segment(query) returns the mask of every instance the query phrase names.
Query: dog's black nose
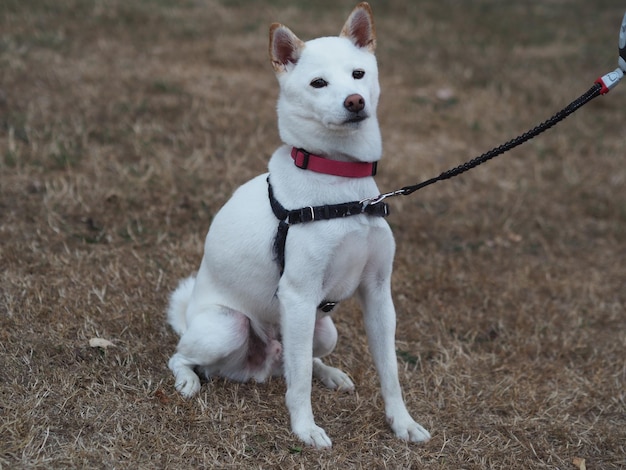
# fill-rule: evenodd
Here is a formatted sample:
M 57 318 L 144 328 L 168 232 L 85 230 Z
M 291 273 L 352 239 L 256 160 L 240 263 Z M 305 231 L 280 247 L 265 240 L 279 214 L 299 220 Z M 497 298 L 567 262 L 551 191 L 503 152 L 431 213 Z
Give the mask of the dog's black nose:
M 344 101 L 344 106 L 348 111 L 352 112 L 357 113 L 363 110 L 365 106 L 365 101 L 363 97 L 358 94 L 352 94 L 347 97 Z

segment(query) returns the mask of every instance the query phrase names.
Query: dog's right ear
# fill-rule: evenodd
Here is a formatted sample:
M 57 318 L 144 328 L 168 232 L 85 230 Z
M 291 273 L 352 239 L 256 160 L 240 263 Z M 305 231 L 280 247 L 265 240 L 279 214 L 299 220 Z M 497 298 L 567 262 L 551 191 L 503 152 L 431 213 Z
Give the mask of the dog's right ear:
M 299 39 L 290 29 L 283 25 L 278 23 L 274 23 L 270 26 L 269 35 L 269 54 L 272 65 L 276 73 L 281 73 L 287 71 L 289 64 L 295 65 L 299 58 L 302 50 L 305 46 L 304 42 Z

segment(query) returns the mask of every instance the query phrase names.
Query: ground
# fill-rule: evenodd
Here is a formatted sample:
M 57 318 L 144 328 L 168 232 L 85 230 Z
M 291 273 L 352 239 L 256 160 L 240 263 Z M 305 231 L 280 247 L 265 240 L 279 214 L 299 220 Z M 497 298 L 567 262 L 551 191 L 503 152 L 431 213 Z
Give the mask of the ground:
M 426 445 L 396 441 L 386 422 L 357 304 L 348 301 L 335 314 L 341 340 L 329 362 L 346 370 L 358 386 L 352 395 L 334 392 L 314 383 L 313 404 L 317 420 L 334 440 L 332 451 L 307 449 L 290 433 L 282 378 L 263 384 L 238 384 L 214 378 L 204 384 L 198 397 L 186 401 L 178 395 L 166 364 L 177 339 L 163 319 L 169 291 L 200 264 L 203 240 L 213 215 L 240 183 L 265 170 L 268 157 L 279 144 L 275 116 L 277 85 L 267 55 L 268 26 L 279 20 L 305 39 L 338 33 L 355 1 L 169 0 L 1 0 L 0 11 L 0 468 L 384 468 L 465 469 L 504 468 L 617 469 L 626 467 L 626 267 L 626 182 L 624 114 L 626 85 L 592 102 L 544 135 L 471 172 L 391 202 L 397 248 L 393 287 L 398 312 L 397 351 L 407 408 L 434 436 Z M 377 28 L 382 95 L 379 113 L 385 150 L 376 181 L 386 191 L 432 177 L 535 126 L 587 90 L 597 77 L 616 68 L 618 31 L 625 5 L 620 0 L 527 2 L 429 0 L 397 2 L 371 1 Z

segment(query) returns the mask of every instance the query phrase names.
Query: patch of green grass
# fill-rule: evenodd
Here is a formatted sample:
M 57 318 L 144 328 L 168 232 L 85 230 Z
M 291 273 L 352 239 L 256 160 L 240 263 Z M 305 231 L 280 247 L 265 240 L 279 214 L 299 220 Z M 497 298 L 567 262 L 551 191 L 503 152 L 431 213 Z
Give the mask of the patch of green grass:
M 20 38 L 22 43 L 28 42 L 35 47 L 52 49 L 55 50 L 60 50 L 63 46 L 67 44 L 66 35 L 62 30 L 46 30 L 42 31 L 39 31 L 34 34 L 27 36 L 23 36 Z
M 165 79 L 157 79 L 152 82 L 151 87 L 152 91 L 159 93 L 170 94 L 183 94 L 184 90 L 181 86 Z
M 397 349 L 396 352 L 398 358 L 403 361 L 410 365 L 415 366 L 419 363 L 419 358 L 413 354 L 408 351 L 399 349 Z
M 9 168 L 14 168 L 17 166 L 18 162 L 18 157 L 17 155 L 14 151 L 8 150 L 4 152 L 4 165 Z
M 62 142 L 56 145 L 54 150 L 50 152 L 48 159 L 51 169 L 61 170 L 78 166 L 82 158 L 82 150 L 79 145 L 75 145 Z

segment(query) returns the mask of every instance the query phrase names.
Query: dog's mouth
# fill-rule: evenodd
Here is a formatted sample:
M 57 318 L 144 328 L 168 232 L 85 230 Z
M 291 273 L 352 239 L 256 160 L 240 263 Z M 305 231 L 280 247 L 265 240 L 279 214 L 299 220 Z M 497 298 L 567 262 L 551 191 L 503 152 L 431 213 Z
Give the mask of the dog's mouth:
M 356 115 L 349 118 L 344 121 L 345 124 L 354 123 L 358 123 L 366 119 L 367 119 L 368 116 L 366 115 Z

